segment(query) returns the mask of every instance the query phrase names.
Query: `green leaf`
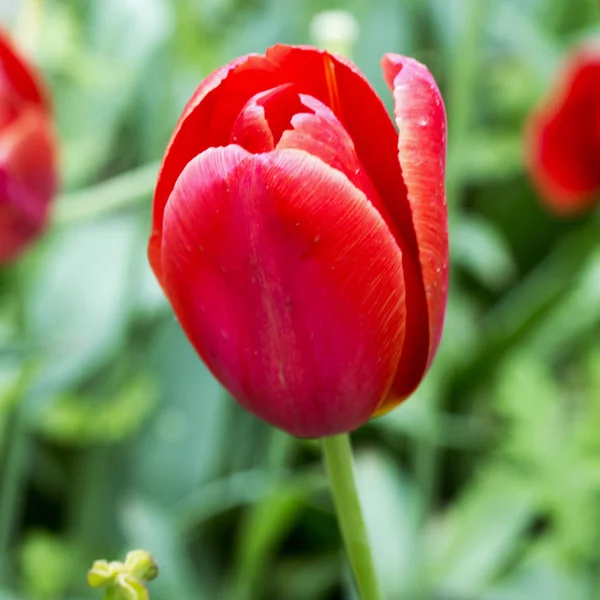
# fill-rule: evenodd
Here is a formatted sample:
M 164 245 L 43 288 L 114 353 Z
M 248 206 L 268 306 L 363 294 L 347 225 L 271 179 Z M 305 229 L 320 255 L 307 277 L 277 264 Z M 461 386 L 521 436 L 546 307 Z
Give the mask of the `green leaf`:
M 524 542 L 523 535 L 536 516 L 536 496 L 527 479 L 518 473 L 492 462 L 480 471 L 477 477 L 435 525 L 429 540 L 431 563 L 430 568 L 437 588 L 444 596 L 460 598 L 476 597 L 489 586 Z
M 522 174 L 524 167 L 523 151 L 524 143 L 522 132 L 484 131 L 471 132 L 467 142 L 461 145 L 460 151 L 459 166 L 462 176 L 467 183 L 474 184 L 488 184 Z M 465 220 L 469 222 L 469 217 L 464 215 L 459 223 L 459 227 Z M 458 232 L 453 239 L 455 243 L 460 234 Z M 496 233 L 493 237 L 499 237 Z
M 157 378 L 160 387 L 156 391 L 159 395 L 159 403 L 152 417 L 146 424 L 140 435 L 131 446 L 131 482 L 138 490 L 160 505 L 169 506 L 219 472 L 225 448 L 231 448 L 231 439 L 226 428 L 228 412 L 232 402 L 203 364 L 187 340 L 178 324 L 170 317 L 158 330 L 148 350 L 148 365 Z M 185 457 L 185 468 L 182 468 L 182 457 Z
M 130 436 L 142 426 L 155 407 L 157 400 L 157 395 L 154 382 L 146 376 L 137 376 L 122 387 L 119 393 L 105 398 L 91 398 L 81 395 L 62 395 L 54 401 L 42 407 L 37 419 L 37 426 L 42 435 L 49 439 L 59 443 L 76 445 L 102 443 L 113 443 L 122 441 Z
M 278 487 L 262 497 L 259 502 L 248 508 L 242 520 L 236 550 L 232 597 L 241 600 L 260 596 L 268 583 L 267 567 L 275 552 L 277 546 L 288 533 L 298 518 L 312 489 L 292 483 L 285 487 Z
M 122 216 L 63 231 L 49 240 L 47 251 L 38 264 L 32 283 L 26 308 L 31 338 L 44 347 L 43 361 L 35 387 L 42 397 L 80 380 L 118 348 L 122 342 L 129 316 L 130 296 L 136 288 L 136 272 L 132 271 L 134 254 L 140 252 L 142 239 L 138 223 L 132 218 Z
M 595 597 L 596 590 L 588 585 L 585 578 L 567 570 L 556 558 L 553 552 L 552 544 L 542 544 L 535 545 L 510 577 L 506 578 L 491 590 L 481 596 L 482 600 L 519 600 L 527 598 L 542 598 L 546 600 L 588 600 Z
M 554 305 L 548 317 L 534 333 L 527 345 L 532 351 L 537 353 L 548 361 L 565 355 L 570 348 L 576 347 L 586 332 L 594 330 L 600 323 L 600 250 L 596 249 L 579 265 L 577 275 L 564 299 Z
M 320 600 L 326 598 L 329 591 L 335 589 L 339 581 L 340 569 L 339 553 L 332 554 L 328 553 L 280 560 L 269 569 L 269 577 L 272 585 L 274 598 L 284 598 L 288 600 Z M 345 600 L 356 597 L 353 589 L 348 585 L 348 593 Z
M 556 41 L 533 16 L 530 12 L 523 10 L 523 0 L 505 0 L 501 2 L 490 3 L 490 23 L 491 27 L 490 40 L 497 40 L 516 56 L 527 61 L 532 67 L 532 72 L 537 73 L 540 82 L 547 85 L 559 66 L 561 51 L 561 44 Z
M 129 157 L 125 151 L 133 146 L 120 144 L 118 138 L 123 120 L 143 79 L 143 72 L 155 55 L 168 41 L 172 32 L 173 20 L 171 4 L 163 0 L 109 0 L 89 5 L 87 22 L 78 24 L 80 29 L 57 67 L 67 75 L 67 81 L 56 90 L 57 117 L 64 142 L 64 169 L 66 186 L 70 188 L 84 184 L 95 177 L 99 169 L 115 156 L 126 163 Z
M 516 276 L 516 267 L 509 247 L 500 230 L 488 221 L 474 216 L 468 217 L 464 216 L 458 224 L 452 239 L 452 253 L 454 262 L 464 268 L 485 286 L 493 290 L 498 290 L 507 285 Z
M 419 517 L 421 509 L 419 497 L 414 486 L 398 467 L 390 456 L 374 450 L 359 452 L 356 457 L 356 472 L 359 495 L 370 540 L 375 564 L 384 596 L 388 598 L 411 597 L 417 588 L 419 571 L 422 558 L 421 534 L 418 530 Z

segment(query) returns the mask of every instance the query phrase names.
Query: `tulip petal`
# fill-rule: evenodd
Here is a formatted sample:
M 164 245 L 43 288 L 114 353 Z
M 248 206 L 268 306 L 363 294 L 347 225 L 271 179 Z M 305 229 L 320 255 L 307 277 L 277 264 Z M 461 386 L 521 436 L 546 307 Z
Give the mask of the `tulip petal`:
M 403 100 L 404 109 L 396 104 L 396 122 L 402 121 L 405 138 L 399 142 L 397 133 L 384 105 L 371 86 L 353 63 L 342 57 L 321 52 L 309 47 L 294 47 L 279 45 L 267 50 L 266 57 L 275 63 L 300 90 L 317 98 L 330 106 L 352 139 L 358 157 L 394 223 L 404 260 L 407 318 L 405 348 L 393 389 L 394 403 L 409 395 L 417 386 L 434 356 L 441 334 L 447 289 L 447 267 L 448 259 L 445 197 L 443 189 L 445 157 L 445 112 L 439 91 L 427 69 L 415 61 L 410 63 L 406 85 L 417 93 L 418 99 Z M 400 71 L 400 62 L 409 59 L 389 54 L 386 78 L 395 70 Z M 429 135 L 431 143 L 424 139 L 422 157 L 415 152 L 415 143 L 420 144 L 413 136 Z M 431 236 L 438 237 L 437 248 L 441 253 L 433 257 L 428 246 Z M 424 111 L 432 112 L 432 120 L 426 128 L 419 125 Z M 436 218 L 433 222 L 426 222 L 430 215 Z M 421 184 L 429 180 L 432 184 L 428 187 Z M 408 179 L 404 171 L 407 160 Z M 413 192 L 409 198 L 409 184 Z
M 583 47 L 574 54 L 564 72 L 559 78 L 557 88 L 552 91 L 547 101 L 532 114 L 527 127 L 528 155 L 531 175 L 543 198 L 551 208 L 560 214 L 574 214 L 586 209 L 596 201 L 594 195 L 600 193 L 600 50 L 597 46 Z
M 29 65 L 21 58 L 9 39 L 0 28 L 0 89 L 3 95 L 10 93 L 14 98 L 15 101 L 20 103 L 29 102 L 46 110 L 48 109 L 48 102 L 42 85 L 38 80 L 33 68 Z
M 422 288 L 420 271 L 414 261 L 405 258 L 410 255 L 410 249 L 406 241 L 399 231 L 396 223 L 380 196 L 358 156 L 352 139 L 330 108 L 312 96 L 301 94 L 300 98 L 305 107 L 314 112 L 296 114 L 291 121 L 292 129 L 285 131 L 277 145 L 279 149 L 301 149 L 318 158 L 330 166 L 344 173 L 355 186 L 364 192 L 367 198 L 379 212 L 395 239 L 404 257 L 405 289 L 413 295 L 407 301 L 407 309 L 415 307 L 410 314 L 425 314 L 422 309 L 423 301 L 420 305 L 414 300 L 425 296 L 414 292 Z M 407 334 L 414 330 L 416 336 L 425 337 L 421 356 L 426 354 L 428 336 L 423 336 L 422 330 L 427 328 L 426 322 L 414 320 L 411 324 L 407 324 Z M 410 355 L 406 361 L 413 365 L 416 346 L 419 340 L 410 340 Z
M 0 238 L 0 262 L 11 261 L 46 224 L 51 200 L 56 190 L 57 183 L 53 133 L 47 117 L 36 108 L 30 108 L 22 113 L 20 117 L 2 132 L 0 139 L 0 230 L 3 234 Z
M 406 310 L 408 314 L 404 342 L 407 352 L 403 354 L 398 366 L 398 377 L 403 384 L 406 396 L 415 387 L 424 371 L 427 355 L 429 337 L 422 279 L 418 264 L 410 258 L 411 249 L 403 235 L 399 232 L 396 222 L 382 199 L 357 155 L 353 141 L 332 111 L 312 96 L 300 95 L 303 103 L 315 112 L 296 114 L 292 119 L 293 129 L 285 131 L 277 147 L 302 149 L 345 174 L 356 187 L 364 192 L 367 198 L 376 209 L 387 225 L 403 255 L 404 284 L 406 292 Z M 394 399 L 398 398 L 398 392 L 401 388 L 399 384 L 394 388 Z
M 274 137 L 266 118 L 264 105 L 259 101 L 273 94 L 279 88 L 275 88 L 255 95 L 248 102 L 241 112 L 233 125 L 230 140 L 231 143 L 242 147 L 252 153 L 266 152 L 274 149 L 275 145 Z
M 239 145 L 252 153 L 266 152 L 274 149 L 275 145 L 280 139 L 285 131 L 291 127 L 292 116 L 307 110 L 301 102 L 298 94 L 292 84 L 284 84 L 255 95 L 247 102 L 233 125 L 230 142 Z
M 303 111 L 297 111 L 291 119 L 290 128 L 283 132 L 277 145 L 277 149 L 300 149 L 320 159 L 331 167 L 344 173 L 353 184 L 364 192 L 380 213 L 385 209 L 365 170 L 360 163 L 352 139 L 344 128 L 331 109 L 312 96 L 300 94 L 299 99 L 303 107 Z
M 409 214 L 402 174 L 397 158 L 397 133 L 384 105 L 370 84 L 353 63 L 345 58 L 305 46 L 277 45 L 267 50 L 266 57 L 270 63 L 276 66 L 289 82 L 293 82 L 300 93 L 312 96 L 330 108 L 352 139 L 358 157 L 366 170 L 405 238 L 410 238 L 411 232 Z M 416 241 L 413 248 L 416 258 Z
M 191 161 L 178 179 L 165 211 L 162 265 L 167 292 L 189 339 L 216 376 L 242 405 L 267 421 L 297 436 L 322 436 L 350 430 L 368 420 L 393 381 L 403 341 L 405 314 L 401 252 L 384 222 L 363 194 L 341 173 L 301 150 L 279 150 L 255 156 L 236 146 L 208 150 Z
M 239 58 L 214 72 L 203 80 L 186 106 L 175 128 L 165 153 L 158 178 L 153 201 L 152 229 L 148 250 L 149 261 L 157 279 L 162 286 L 161 259 L 161 243 L 163 215 L 169 196 L 180 174 L 189 161 L 209 147 L 223 146 L 228 143 L 233 123 L 249 98 L 258 93 L 283 83 L 274 71 L 274 67 L 261 56 L 255 55 L 248 55 Z
M 298 92 L 313 96 L 331 108 L 353 140 L 358 155 L 407 244 L 413 261 L 417 263 L 418 252 L 400 167 L 397 158 L 397 133 L 384 105 L 371 86 L 353 63 L 341 57 L 306 46 L 276 45 L 266 51 L 265 56 L 252 55 L 244 56 L 214 72 L 202 82 L 180 117 L 165 153 L 153 201 L 153 223 L 148 252 L 150 263 L 160 283 L 162 278 L 160 254 L 163 213 L 170 194 L 180 173 L 190 160 L 206 149 L 228 144 L 233 124 L 248 99 L 258 93 L 280 85 L 292 83 Z
M 381 62 L 386 81 L 393 92 L 395 106 L 394 111 L 399 134 L 398 143 L 398 153 L 418 246 L 418 257 L 427 305 L 428 337 L 426 360 L 415 384 L 420 380 L 436 352 L 442 332 L 448 289 L 448 268 L 449 258 L 446 202 L 444 181 L 446 150 L 446 120 L 443 102 L 436 83 L 427 68 L 416 60 L 388 53 Z M 389 400 L 381 410 L 386 411 L 398 401 L 393 399 L 393 391 L 400 398 L 406 394 L 406 381 L 412 376 L 410 371 L 402 373 L 402 362 Z M 410 352 L 408 341 L 406 352 Z

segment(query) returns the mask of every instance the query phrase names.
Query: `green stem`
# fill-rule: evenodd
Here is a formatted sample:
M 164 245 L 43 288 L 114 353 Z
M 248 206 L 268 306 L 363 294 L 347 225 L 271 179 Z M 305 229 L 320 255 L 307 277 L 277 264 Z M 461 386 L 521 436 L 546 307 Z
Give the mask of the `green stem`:
M 26 469 L 29 460 L 30 448 L 30 440 L 26 421 L 25 408 L 25 398 L 21 398 L 14 409 L 8 433 L 9 437 L 7 451 L 5 468 L 0 487 L 0 583 L 5 584 L 10 576 L 10 564 L 12 555 L 11 548 L 12 537 L 17 523 L 23 498 Z
M 325 464 L 331 487 L 340 527 L 348 555 L 360 594 L 361 600 L 381 600 L 382 596 L 379 587 L 373 561 L 366 528 L 362 514 L 355 480 L 350 441 L 348 433 L 324 438 L 322 442 Z
M 11 575 L 11 565 L 14 554 L 11 545 L 23 502 L 28 468 L 32 446 L 27 415 L 29 395 L 28 387 L 32 371 L 35 367 L 33 362 L 23 364 L 21 374 L 13 392 L 15 404 L 6 429 L 7 435 L 6 454 L 3 467 L 0 463 L 0 584 L 6 584 Z M 25 311 L 26 298 L 25 281 L 26 277 L 23 265 L 19 265 L 15 272 L 14 284 L 16 305 L 14 319 L 21 338 L 25 344 L 29 343 Z
M 449 80 L 451 84 L 447 96 L 448 128 L 448 165 L 446 182 L 449 216 L 451 220 L 455 219 L 460 199 L 462 184 L 462 167 L 461 160 L 464 154 L 463 149 L 468 137 L 476 96 L 477 79 L 480 68 L 480 48 L 485 16 L 485 0 L 464 0 L 461 4 L 461 14 L 460 33 L 449 55 Z
M 80 191 L 68 193 L 59 198 L 55 209 L 54 220 L 54 225 L 63 225 L 88 220 L 114 212 L 131 206 L 150 197 L 154 189 L 159 169 L 159 163 L 151 163 L 127 172 Z
M 95 558 L 95 549 L 105 545 L 107 522 L 114 517 L 107 501 L 111 494 L 107 491 L 108 479 L 111 472 L 112 456 L 109 448 L 99 445 L 89 447 L 81 452 L 78 460 L 73 479 L 73 492 L 69 499 L 69 519 L 67 523 L 67 537 L 73 550 L 73 563 L 78 571 L 84 571 L 86 566 Z M 82 587 L 84 582 L 78 582 Z

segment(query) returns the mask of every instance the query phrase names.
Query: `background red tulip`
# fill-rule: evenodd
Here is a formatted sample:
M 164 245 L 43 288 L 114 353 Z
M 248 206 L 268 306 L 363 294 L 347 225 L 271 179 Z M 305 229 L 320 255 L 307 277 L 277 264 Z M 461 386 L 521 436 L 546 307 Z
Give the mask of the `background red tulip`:
M 387 54 L 382 61 L 385 78 L 394 95 L 397 132 L 380 99 L 353 63 L 309 47 L 278 46 L 261 55 L 245 56 L 214 72 L 201 83 L 182 114 L 165 154 L 154 197 L 153 225 L 149 246 L 150 263 L 192 344 L 219 380 L 244 407 L 269 422 L 297 436 L 322 436 L 354 429 L 375 414 L 390 410 L 415 389 L 433 359 L 441 334 L 447 295 L 448 242 L 444 182 L 446 136 L 444 104 L 430 72 L 415 60 Z
M 556 212 L 564 214 L 577 213 L 596 203 L 600 189 L 600 46 L 589 45 L 578 49 L 571 55 L 552 90 L 530 117 L 528 132 L 530 172 L 544 202 Z
M 0 32 L 0 263 L 12 260 L 41 232 L 47 221 L 50 202 L 56 190 L 57 182 L 54 145 L 49 106 L 44 89 L 30 65 L 18 54 L 6 36 Z

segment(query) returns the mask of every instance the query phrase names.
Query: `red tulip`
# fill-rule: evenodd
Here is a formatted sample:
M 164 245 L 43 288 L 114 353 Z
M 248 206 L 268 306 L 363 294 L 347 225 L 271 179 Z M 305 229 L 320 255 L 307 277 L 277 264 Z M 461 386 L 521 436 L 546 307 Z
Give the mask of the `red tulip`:
M 149 261 L 191 343 L 218 379 L 243 406 L 261 418 L 297 436 L 316 437 L 353 430 L 374 415 L 389 411 L 416 388 L 432 361 L 440 339 L 447 296 L 448 245 L 444 179 L 446 135 L 444 106 L 438 89 L 428 69 L 413 59 L 387 54 L 382 61 L 385 78 L 393 92 L 399 136 L 380 99 L 354 64 L 343 58 L 311 48 L 277 45 L 261 55 L 247 55 L 214 72 L 201 83 L 181 115 L 164 157 L 155 192 Z
M 47 221 L 50 202 L 55 193 L 57 182 L 54 143 L 49 106 L 44 88 L 31 67 L 16 51 L 6 36 L 0 32 L 0 264 L 13 260 L 40 234 Z
M 567 215 L 583 211 L 596 203 L 600 192 L 600 46 L 589 45 L 580 48 L 573 53 L 548 96 L 532 114 L 528 124 L 528 155 L 532 179 L 539 190 L 542 200 L 557 213 Z

